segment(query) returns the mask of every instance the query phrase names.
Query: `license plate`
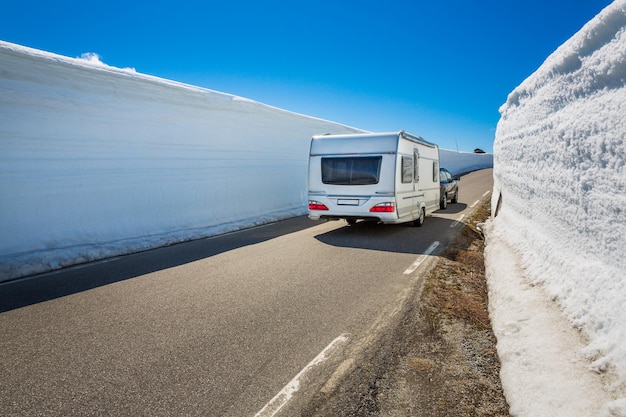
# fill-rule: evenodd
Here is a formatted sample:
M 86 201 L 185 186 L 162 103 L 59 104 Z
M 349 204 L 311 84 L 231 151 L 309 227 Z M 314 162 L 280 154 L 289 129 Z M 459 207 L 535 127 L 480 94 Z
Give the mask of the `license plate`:
M 359 200 L 357 199 L 338 199 L 338 205 L 351 205 L 356 206 L 359 204 Z

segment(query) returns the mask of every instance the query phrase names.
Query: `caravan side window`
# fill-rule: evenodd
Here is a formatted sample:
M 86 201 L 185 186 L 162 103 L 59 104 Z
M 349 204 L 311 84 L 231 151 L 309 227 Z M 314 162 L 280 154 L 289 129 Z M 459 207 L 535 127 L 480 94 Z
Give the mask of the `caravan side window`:
M 414 150 L 414 180 L 415 182 L 419 182 L 419 154 L 417 150 Z
M 409 183 L 413 182 L 413 158 L 406 156 L 402 156 L 401 163 L 402 164 L 401 181 L 403 183 Z

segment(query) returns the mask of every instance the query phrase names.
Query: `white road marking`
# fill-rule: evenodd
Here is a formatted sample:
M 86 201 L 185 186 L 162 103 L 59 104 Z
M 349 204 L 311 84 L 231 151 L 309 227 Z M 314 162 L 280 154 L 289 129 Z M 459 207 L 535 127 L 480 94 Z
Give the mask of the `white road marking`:
M 460 216 L 455 222 L 450 225 L 450 227 L 455 227 L 460 224 L 462 220 L 465 216 L 464 214 Z
M 475 206 L 480 203 L 480 200 L 476 200 L 470 207 L 471 208 L 477 207 Z
M 348 336 L 344 334 L 339 336 L 335 339 L 316 357 L 308 364 L 272 399 L 254 416 L 257 417 L 271 417 L 278 413 L 282 407 L 284 407 L 293 396 L 300 389 L 300 379 L 311 369 L 327 360 L 331 351 L 339 344 L 344 343 L 348 340 Z
M 489 190 L 485 192 L 482 196 L 484 197 L 488 195 L 491 191 Z
M 414 272 L 421 264 L 426 258 L 428 256 L 440 245 L 439 241 L 435 241 L 429 246 L 423 254 L 418 256 L 418 257 L 412 265 L 404 271 L 404 275 L 408 275 Z

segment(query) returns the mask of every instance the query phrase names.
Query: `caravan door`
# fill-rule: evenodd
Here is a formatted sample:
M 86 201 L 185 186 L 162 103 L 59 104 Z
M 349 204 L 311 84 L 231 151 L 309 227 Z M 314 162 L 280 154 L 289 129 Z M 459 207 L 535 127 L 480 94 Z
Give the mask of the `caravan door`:
M 406 154 L 401 154 L 399 157 L 400 166 L 399 181 L 397 188 L 397 210 L 399 219 L 412 219 L 415 208 L 415 198 L 416 186 L 414 178 L 415 178 L 415 160 L 414 155 Z
M 420 192 L 419 181 L 419 150 L 416 148 L 414 148 L 413 153 L 413 159 L 414 163 L 413 168 L 413 188 L 412 211 L 412 218 L 415 219 L 419 217 L 419 211 L 421 208 L 421 204 L 424 195 Z

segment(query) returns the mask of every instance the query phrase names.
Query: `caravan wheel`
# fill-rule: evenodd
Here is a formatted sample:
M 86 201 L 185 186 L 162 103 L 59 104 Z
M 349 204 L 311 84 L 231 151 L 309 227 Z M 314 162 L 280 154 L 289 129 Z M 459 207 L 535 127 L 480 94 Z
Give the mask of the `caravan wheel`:
M 417 227 L 421 227 L 423 225 L 425 217 L 425 211 L 423 208 L 420 210 L 420 214 L 418 218 L 417 219 L 413 221 L 413 225 Z

